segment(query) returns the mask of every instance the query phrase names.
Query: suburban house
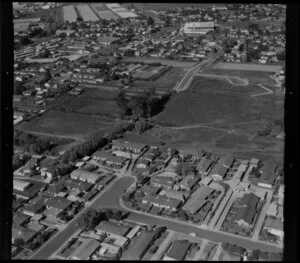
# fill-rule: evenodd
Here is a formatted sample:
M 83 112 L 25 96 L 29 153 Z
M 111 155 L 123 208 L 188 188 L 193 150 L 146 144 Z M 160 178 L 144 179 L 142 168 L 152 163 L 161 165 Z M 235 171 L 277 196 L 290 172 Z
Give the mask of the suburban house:
M 225 176 L 227 172 L 228 168 L 227 168 L 221 164 L 217 163 L 213 168 L 210 173 L 210 175 L 214 180 L 218 181 L 222 180 Z
M 145 159 L 138 159 L 138 161 L 136 163 L 136 167 L 139 168 L 147 168 L 149 166 L 150 162 L 149 160 Z
M 177 190 L 184 190 L 189 191 L 193 190 L 193 189 L 197 184 L 197 183 L 200 179 L 199 177 L 192 175 L 187 175 L 178 183 L 174 185 L 174 189 Z
M 202 158 L 198 164 L 197 165 L 197 169 L 199 173 L 203 175 L 207 175 L 209 170 L 211 167 L 213 163 L 213 160 Z
M 264 228 L 269 232 L 269 233 L 279 237 L 281 241 L 282 239 L 283 241 L 284 233 L 283 227 L 283 223 L 280 219 L 270 218 L 270 217 L 266 220 Z
M 252 193 L 248 193 L 243 195 L 243 196 L 240 200 L 236 205 L 239 209 L 238 212 L 235 217 L 235 221 L 238 225 L 248 227 L 253 225 L 254 221 L 257 211 L 257 206 L 260 200 L 260 198 L 254 194 Z
M 19 191 L 23 191 L 29 188 L 32 184 L 29 182 L 21 181 L 23 180 L 14 179 L 13 182 L 13 187 L 14 189 Z
M 18 212 L 13 215 L 13 226 L 22 226 L 26 224 L 30 221 L 30 216 L 20 212 Z
M 160 187 L 149 185 L 144 185 L 140 190 L 146 195 L 154 195 L 158 194 L 161 189 Z
M 53 208 L 53 209 L 58 211 L 60 212 L 65 210 L 71 206 L 72 202 L 64 198 L 58 197 L 52 197 L 46 201 L 46 205 L 47 209 Z
M 181 192 L 173 190 L 162 190 L 159 194 L 159 195 L 164 196 L 170 198 L 176 199 L 182 202 L 186 201 L 189 196 L 189 194 L 184 192 Z
M 182 209 L 191 213 L 191 214 L 195 214 L 208 202 L 207 200 L 208 196 L 212 194 L 215 190 L 212 188 L 202 185 L 198 188 L 198 189 L 194 191 L 188 200 L 182 208 Z
M 153 196 L 147 195 L 142 198 L 142 203 L 145 204 L 151 204 L 158 207 L 169 209 L 173 211 L 176 211 L 182 202 L 179 200 L 172 198 L 168 198 L 160 196 L 161 195 Z
M 230 156 L 224 156 L 222 157 L 218 160 L 218 164 L 219 163 L 226 167 L 227 168 L 231 168 L 231 167 L 235 160 L 236 159 Z
M 113 164 L 119 166 L 123 166 L 124 163 L 127 159 L 117 156 L 115 156 L 111 154 L 104 151 L 98 151 L 93 154 L 93 159 L 97 160 L 98 161 L 103 161 L 110 165 Z
M 45 210 L 46 206 L 44 200 L 40 200 L 36 202 L 30 202 L 24 206 L 24 208 L 23 213 L 30 216 L 33 216 L 41 213 Z
M 162 187 L 168 189 L 172 189 L 174 184 L 176 183 L 176 180 L 172 178 L 168 177 L 152 177 L 150 181 L 153 186 Z
M 25 244 L 27 244 L 31 241 L 37 236 L 38 232 L 28 229 L 24 227 L 19 226 L 17 227 L 13 227 L 12 230 L 12 241 L 13 245 L 16 239 L 21 239 L 23 240 Z
M 88 182 L 89 183 L 94 184 L 100 181 L 103 176 L 99 174 L 94 173 L 82 170 L 77 169 L 77 170 L 72 171 L 71 175 L 70 173 L 71 178 L 75 180 L 79 180 L 84 182 Z
M 114 235 L 115 235 L 123 237 L 129 232 L 129 228 L 112 222 L 107 221 L 103 221 L 99 224 L 97 225 L 95 229 L 96 229 L 97 233 L 101 235 L 104 234 L 109 235 L 107 236 Z
M 173 242 L 169 250 L 165 256 L 164 256 L 163 260 L 168 260 L 183 261 L 185 258 L 189 249 L 191 244 L 186 240 L 177 240 Z
M 74 260 L 86 260 L 90 259 L 92 254 L 100 247 L 101 243 L 98 241 L 94 239 L 83 239 L 83 238 L 79 241 L 83 241 L 82 242 L 69 257 L 69 259 Z
M 113 139 L 112 148 L 114 150 L 122 150 L 131 151 L 133 153 L 138 154 L 142 152 L 146 147 L 146 145 L 138 143 L 134 142 L 136 143 L 126 141 L 114 140 Z

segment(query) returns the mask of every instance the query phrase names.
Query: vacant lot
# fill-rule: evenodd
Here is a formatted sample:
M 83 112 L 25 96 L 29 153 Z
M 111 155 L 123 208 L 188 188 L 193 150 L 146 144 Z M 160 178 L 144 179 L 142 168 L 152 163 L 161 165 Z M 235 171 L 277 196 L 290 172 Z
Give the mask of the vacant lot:
M 161 90 L 166 91 L 173 89 L 173 88 L 179 80 L 180 81 L 183 76 L 184 76 L 185 72 L 183 69 L 179 68 L 173 68 L 171 69 L 165 73 L 160 77 L 153 81 L 143 81 L 137 80 L 134 82 L 136 86 L 151 87 L 153 87 L 157 89 L 155 90 Z
M 250 84 L 255 84 L 264 83 L 275 84 L 276 82 L 271 78 L 269 77 L 274 73 L 270 72 L 258 71 L 238 70 L 232 70 L 216 69 L 212 69 L 206 72 L 206 73 L 219 75 L 234 76 L 243 78 L 249 80 Z
M 110 100 L 98 98 L 73 97 L 69 97 L 71 98 L 65 102 L 66 103 L 60 105 L 57 109 L 69 112 L 88 114 L 103 116 L 109 116 L 114 117 L 116 108 L 117 108 L 116 104 L 114 100 Z
M 250 64 L 232 63 L 219 63 L 215 65 L 214 69 L 236 70 L 257 71 L 272 72 L 276 72 L 282 68 L 282 66 L 278 65 L 270 65 L 254 64 Z
M 63 137 L 67 137 L 75 139 L 83 139 L 86 135 L 102 130 L 107 130 L 112 126 L 112 122 L 104 121 L 99 118 L 82 115 L 57 111 L 49 111 L 41 116 L 35 118 L 18 126 L 18 129 L 28 132 L 37 133 L 54 136 L 57 135 Z

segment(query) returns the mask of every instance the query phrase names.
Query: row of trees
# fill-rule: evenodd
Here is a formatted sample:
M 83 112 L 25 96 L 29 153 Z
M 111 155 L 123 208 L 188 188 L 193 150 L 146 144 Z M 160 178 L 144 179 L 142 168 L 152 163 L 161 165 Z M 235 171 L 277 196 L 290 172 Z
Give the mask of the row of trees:
M 197 172 L 197 170 L 195 166 L 191 164 L 185 163 L 178 163 L 175 168 L 175 172 L 179 175 L 181 176 L 185 176 L 189 174 L 194 174 L 194 176 Z
M 138 96 L 132 97 L 130 100 L 126 98 L 125 92 L 122 90 L 116 98 L 116 104 L 120 110 L 121 118 L 127 116 L 131 116 L 135 119 L 142 118 L 148 118 L 160 112 L 163 108 L 165 104 L 168 100 L 171 94 L 164 95 L 161 99 L 155 97 L 155 89 L 152 88 L 143 94 Z

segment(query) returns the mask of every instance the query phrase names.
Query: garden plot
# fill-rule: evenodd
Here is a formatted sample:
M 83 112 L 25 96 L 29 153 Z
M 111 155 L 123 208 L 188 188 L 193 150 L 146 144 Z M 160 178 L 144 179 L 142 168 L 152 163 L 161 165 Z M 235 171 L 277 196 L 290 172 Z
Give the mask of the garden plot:
M 67 5 L 69 6 L 63 6 L 62 10 L 63 16 L 63 22 L 64 22 L 68 21 L 69 23 L 76 22 L 77 20 L 77 15 L 75 9 L 72 5 Z
M 93 21 L 98 21 L 99 19 L 95 14 L 91 8 L 87 5 L 77 5 L 76 7 L 80 14 L 82 18 L 85 22 L 90 21 L 95 22 Z

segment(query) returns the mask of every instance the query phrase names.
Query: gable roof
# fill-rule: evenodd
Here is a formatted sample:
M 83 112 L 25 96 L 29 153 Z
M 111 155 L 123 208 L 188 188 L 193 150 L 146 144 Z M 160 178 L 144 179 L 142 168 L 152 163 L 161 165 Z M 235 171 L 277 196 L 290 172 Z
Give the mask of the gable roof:
M 167 256 L 176 260 L 183 261 L 185 257 L 188 250 L 190 246 L 190 243 L 185 240 L 178 240 L 174 241 L 168 253 L 167 252 Z
M 101 222 L 96 227 L 96 229 L 101 231 L 117 235 L 122 236 L 123 236 L 128 232 L 129 228 L 124 226 L 119 225 L 115 223 L 107 221 L 103 221 Z

